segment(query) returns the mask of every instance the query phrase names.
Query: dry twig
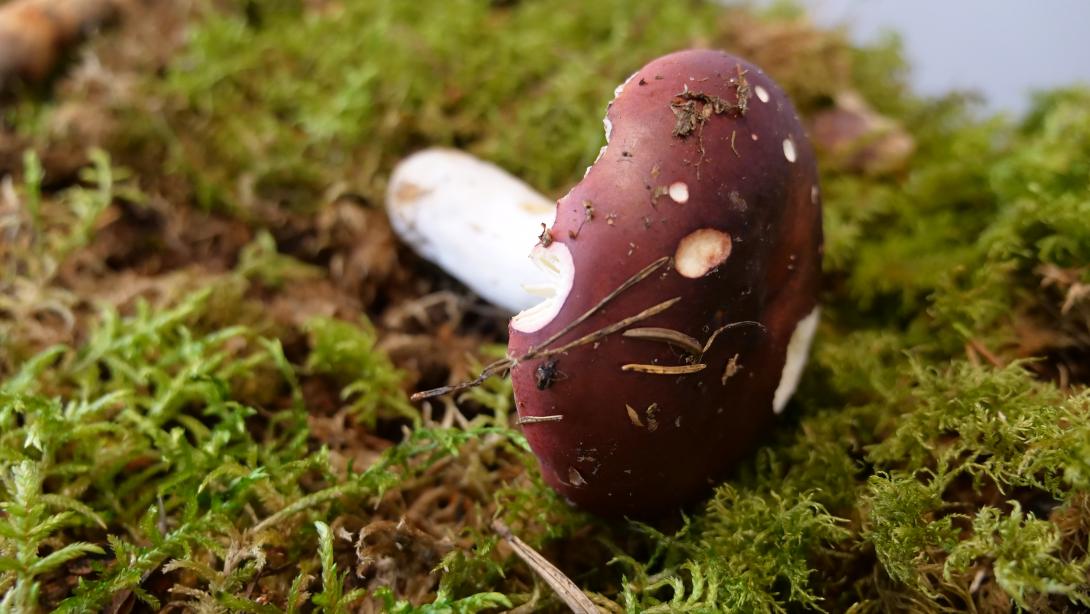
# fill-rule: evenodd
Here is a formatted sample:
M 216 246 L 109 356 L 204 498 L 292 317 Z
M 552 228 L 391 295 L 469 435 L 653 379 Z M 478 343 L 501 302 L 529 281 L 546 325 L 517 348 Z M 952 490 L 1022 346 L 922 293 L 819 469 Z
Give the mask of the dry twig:
M 556 348 L 549 348 L 552 344 L 605 307 L 611 301 L 626 290 L 648 277 L 671 260 L 667 256 L 653 262 L 628 279 L 584 313 L 540 344 L 518 357 L 501 359 L 487 365 L 478 377 L 469 381 L 415 393 L 410 398 L 415 402 L 449 394 L 478 386 L 492 376 L 506 373 L 523 361 L 560 354 L 575 348 L 599 341 L 611 334 L 665 311 L 681 300 L 679 296 L 653 306 L 635 315 L 623 319 Z
M 493 529 L 506 541 L 520 558 L 551 587 L 570 609 L 577 614 L 598 614 L 599 610 L 587 595 L 583 593 L 573 581 L 540 554 L 512 533 L 509 527 L 497 518 L 492 524 Z

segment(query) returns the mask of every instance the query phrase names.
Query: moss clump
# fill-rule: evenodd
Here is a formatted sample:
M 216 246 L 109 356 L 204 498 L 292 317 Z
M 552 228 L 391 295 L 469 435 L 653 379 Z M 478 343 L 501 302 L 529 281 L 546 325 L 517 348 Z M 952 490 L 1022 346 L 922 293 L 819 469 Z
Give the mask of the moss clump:
M 190 607 L 254 608 L 257 604 L 242 596 L 253 584 L 298 608 L 307 598 L 313 572 L 321 571 L 321 587 L 313 602 L 338 611 L 363 594 L 342 589 L 344 575 L 336 572 L 327 524 L 307 525 L 307 518 L 335 518 L 413 480 L 428 482 L 427 471 L 474 441 L 492 439 L 491 446 L 523 457 L 526 446 L 518 434 L 483 420 L 456 430 L 419 425 L 406 440 L 384 452 L 375 451 L 375 463 L 337 472 L 327 449 L 313 447 L 297 380 L 306 370 L 289 364 L 276 340 L 256 338 L 242 326 L 205 332 L 194 326 L 208 306 L 209 291 L 171 307 L 155 310 L 141 306 L 131 318 L 106 312 L 86 343 L 77 348 L 58 346 L 25 363 L 0 389 L 5 516 L 2 527 L 5 605 L 15 611 L 32 611 L 44 600 L 65 611 L 99 610 L 127 594 L 158 608 L 165 596 L 144 588 L 151 577 L 187 578 L 171 598 Z M 316 364 L 332 354 L 368 365 L 367 374 L 379 382 L 397 375 L 370 344 L 345 348 L 341 338 L 318 334 L 311 352 Z M 296 402 L 277 409 L 248 405 L 241 391 L 256 377 L 263 386 L 282 387 Z M 42 584 L 52 581 L 75 558 L 91 566 L 65 599 L 42 595 Z M 269 556 L 284 557 L 291 564 L 281 572 L 270 570 Z M 339 332 L 365 338 L 367 331 L 350 327 Z M 357 384 L 345 386 L 346 399 L 357 394 Z M 261 428 L 249 427 L 258 414 L 264 415 Z
M 454 145 L 495 161 L 545 192 L 562 192 L 593 159 L 600 145 L 603 108 L 614 87 L 650 58 L 690 45 L 725 45 L 741 38 L 758 56 L 774 54 L 753 15 L 703 2 L 629 4 L 620 0 L 560 6 L 543 2 L 516 2 L 498 8 L 483 0 L 458 0 L 454 2 L 357 2 L 331 6 L 317 14 L 252 7 L 212 18 L 194 33 L 192 43 L 165 80 L 173 165 L 191 173 L 206 204 L 227 206 L 241 212 L 272 205 L 311 211 L 320 203 L 319 196 L 334 183 L 373 198 L 381 197 L 387 172 L 405 153 L 425 145 Z M 846 83 L 850 49 L 840 38 L 821 36 L 787 24 L 802 35 L 790 45 L 799 51 L 798 57 L 775 56 L 793 76 L 782 80 L 800 101 L 811 103 Z M 804 60 L 811 53 L 826 55 L 828 61 Z M 766 30 L 786 40 L 794 33 Z
M 58 105 L 24 103 L 34 125 L 17 127 L 43 150 L 23 157 L 0 205 L 0 267 L 13 273 L 0 282 L 0 609 L 86 611 L 134 604 L 248 612 L 347 611 L 360 607 L 407 613 L 561 609 L 555 594 L 508 551 L 489 523 L 497 516 L 610 611 L 1055 611 L 1090 606 L 1090 396 L 1090 187 L 1090 91 L 1069 89 L 1043 94 L 1023 121 L 983 118 L 960 96 L 924 101 L 906 92 L 895 41 L 860 50 L 782 6 L 763 16 L 706 2 L 307 2 L 231 2 L 193 17 L 188 45 L 163 71 L 96 111 L 113 122 L 108 148 L 67 178 L 50 156 Z M 557 191 L 576 179 L 601 144 L 600 116 L 615 84 L 656 54 L 699 43 L 748 55 L 788 88 L 808 122 L 835 108 L 845 92 L 858 94 L 914 152 L 900 163 L 863 167 L 841 156 L 823 155 L 828 284 L 822 325 L 811 365 L 787 416 L 763 448 L 701 506 L 654 524 L 604 523 L 568 507 L 542 483 L 521 434 L 510 425 L 510 387 L 500 380 L 420 411 L 405 401 L 410 382 L 458 379 L 502 337 L 502 322 L 466 308 L 455 286 L 396 252 L 378 211 L 334 195 L 351 192 L 378 201 L 389 166 L 420 145 L 457 145 L 494 160 L 545 190 Z

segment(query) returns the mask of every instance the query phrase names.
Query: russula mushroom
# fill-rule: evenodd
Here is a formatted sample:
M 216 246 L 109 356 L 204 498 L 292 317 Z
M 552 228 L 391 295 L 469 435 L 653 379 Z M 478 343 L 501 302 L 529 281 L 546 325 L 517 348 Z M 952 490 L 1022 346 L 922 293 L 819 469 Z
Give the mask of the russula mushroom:
M 553 217 L 554 203 L 497 166 L 456 150 L 430 149 L 412 155 L 401 162 L 392 174 L 387 191 L 386 205 L 392 227 L 402 240 L 422 256 L 438 265 L 486 300 L 511 313 L 530 308 L 543 297 L 548 301 L 557 283 L 552 279 L 562 270 L 549 260 L 527 258 L 527 253 L 534 244 L 534 236 L 542 231 Z
M 547 482 L 575 504 L 605 515 L 648 516 L 668 510 L 703 494 L 762 439 L 796 387 L 816 324 L 822 241 L 820 193 L 813 151 L 793 106 L 781 89 L 759 68 L 721 51 L 693 50 L 671 54 L 647 64 L 620 87 L 606 114 L 606 147 L 580 183 L 557 203 L 551 233 L 533 249 L 533 258 L 558 270 L 549 299 L 516 315 L 510 323 L 509 359 L 520 420 Z
M 815 147 L 826 154 L 828 160 L 835 166 L 856 172 L 862 172 L 874 175 L 901 171 L 916 148 L 911 135 L 895 121 L 874 111 L 857 92 L 845 91 L 836 96 L 832 107 L 816 113 L 811 122 L 810 131 Z

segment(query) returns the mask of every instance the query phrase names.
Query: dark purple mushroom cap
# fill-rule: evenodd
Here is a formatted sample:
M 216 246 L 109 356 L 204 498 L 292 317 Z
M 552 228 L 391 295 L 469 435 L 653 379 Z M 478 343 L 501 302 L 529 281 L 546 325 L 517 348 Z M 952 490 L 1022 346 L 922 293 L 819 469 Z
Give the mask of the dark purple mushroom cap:
M 795 330 L 814 328 L 822 246 L 820 192 L 813 153 L 796 112 L 784 92 L 757 67 L 721 51 L 691 50 L 660 57 L 637 72 L 619 89 L 606 117 L 607 145 L 584 179 L 558 202 L 556 220 L 539 254 L 551 255 L 555 266 L 572 268 L 551 307 L 516 316 L 510 327 L 509 357 L 519 358 L 564 328 L 650 264 L 666 256 L 671 259 L 551 345 L 557 347 L 677 297 L 678 301 L 658 314 L 595 341 L 556 355 L 518 362 L 512 373 L 518 411 L 547 483 L 575 504 L 603 515 L 651 516 L 702 496 L 762 440 L 794 387 L 801 364 L 785 377 L 786 355 Z M 704 352 L 709 337 L 727 324 L 750 321 L 722 331 Z

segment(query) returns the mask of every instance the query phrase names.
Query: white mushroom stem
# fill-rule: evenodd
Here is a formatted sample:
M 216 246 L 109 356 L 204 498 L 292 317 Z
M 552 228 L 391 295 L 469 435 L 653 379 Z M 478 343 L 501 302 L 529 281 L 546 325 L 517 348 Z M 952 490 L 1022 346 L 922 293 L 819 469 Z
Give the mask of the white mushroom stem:
M 551 225 L 555 215 L 555 204 L 518 179 L 496 166 L 459 151 L 443 149 L 430 149 L 412 155 L 397 166 L 390 180 L 386 204 L 392 227 L 402 240 L 423 257 L 433 262 L 489 302 L 512 313 L 531 308 L 544 297 L 556 297 L 557 274 L 530 259 L 530 255 L 544 224 Z

